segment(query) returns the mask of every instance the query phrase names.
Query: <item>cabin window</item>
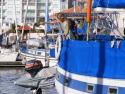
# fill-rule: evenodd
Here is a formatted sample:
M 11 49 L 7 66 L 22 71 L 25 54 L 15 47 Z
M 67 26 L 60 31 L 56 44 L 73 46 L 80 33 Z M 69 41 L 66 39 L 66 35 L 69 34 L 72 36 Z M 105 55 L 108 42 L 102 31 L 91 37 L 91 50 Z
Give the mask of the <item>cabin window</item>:
M 88 84 L 87 87 L 87 92 L 92 93 L 94 90 L 94 85 L 90 84 Z
M 37 55 L 41 55 L 41 52 L 37 52 Z
M 114 87 L 116 88 L 113 87 L 110 87 L 109 89 L 109 93 L 107 94 L 118 94 L 118 88 Z

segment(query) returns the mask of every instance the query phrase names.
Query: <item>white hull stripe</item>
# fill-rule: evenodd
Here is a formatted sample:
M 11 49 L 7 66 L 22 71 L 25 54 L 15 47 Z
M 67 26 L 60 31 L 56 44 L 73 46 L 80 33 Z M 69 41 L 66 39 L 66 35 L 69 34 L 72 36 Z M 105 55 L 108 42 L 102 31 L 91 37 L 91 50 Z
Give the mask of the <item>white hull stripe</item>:
M 88 93 L 76 90 L 62 85 L 61 83 L 56 80 L 55 79 L 55 83 L 57 91 L 59 94 L 91 94 L 89 93 Z
M 98 78 L 90 76 L 80 75 L 68 72 L 64 70 L 58 66 L 57 71 L 58 69 L 58 72 L 65 76 L 69 78 L 83 82 L 94 84 L 105 85 L 110 86 L 121 87 L 125 87 L 125 80 L 115 79 L 102 78 Z
M 28 57 L 41 59 L 45 59 L 45 56 L 40 56 L 32 54 L 24 53 L 21 52 L 21 55 Z M 49 60 L 55 60 L 53 61 L 57 62 L 57 59 L 53 58 L 49 58 Z

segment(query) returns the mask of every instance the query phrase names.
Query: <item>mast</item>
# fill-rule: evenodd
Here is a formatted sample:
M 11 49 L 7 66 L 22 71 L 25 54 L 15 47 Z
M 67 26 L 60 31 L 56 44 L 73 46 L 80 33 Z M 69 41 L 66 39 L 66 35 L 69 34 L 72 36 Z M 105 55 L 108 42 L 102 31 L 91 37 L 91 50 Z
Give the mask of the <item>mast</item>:
M 87 21 L 88 25 L 87 32 L 87 42 L 89 39 L 90 27 L 91 20 L 91 16 L 92 4 L 92 0 L 88 0 L 87 9 Z
M 17 21 L 16 10 L 16 5 L 15 0 L 14 1 L 14 14 L 15 18 L 14 16 L 15 20 L 15 27 L 17 40 L 17 42 L 19 38 L 18 37 L 17 25 Z
M 38 22 L 37 21 L 37 0 L 35 0 L 35 16 L 34 23 Z
M 48 10 L 48 4 L 49 0 L 46 0 L 45 13 L 45 66 L 48 67 L 49 65 L 49 63 L 47 59 L 47 34 L 48 30 L 47 32 L 48 28 L 48 13 L 49 15 Z
M 3 0 L 1 0 L 1 33 L 3 30 Z
M 21 42 L 23 37 L 24 32 L 24 28 L 26 21 L 27 14 L 29 2 L 29 0 L 27 0 L 25 13 L 24 15 L 23 24 L 22 32 L 21 37 Z

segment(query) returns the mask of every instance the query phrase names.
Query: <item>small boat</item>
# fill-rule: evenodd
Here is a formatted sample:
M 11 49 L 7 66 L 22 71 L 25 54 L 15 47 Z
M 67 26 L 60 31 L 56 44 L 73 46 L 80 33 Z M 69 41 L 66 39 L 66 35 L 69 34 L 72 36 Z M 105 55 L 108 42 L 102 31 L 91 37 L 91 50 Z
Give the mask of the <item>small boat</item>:
M 0 62 L 15 62 L 17 58 L 18 54 L 18 52 L 16 52 L 12 49 L 0 48 Z
M 17 50 L 16 52 L 16 47 L 14 43 L 15 41 L 14 40 L 16 39 L 13 39 L 13 43 L 12 41 L 10 42 L 11 39 L 9 37 L 5 36 L 2 34 L 0 36 L 0 62 L 15 62 L 17 58 L 18 54 Z
M 25 71 L 26 71 L 31 74 L 32 78 L 33 77 L 43 68 L 42 62 L 38 60 L 31 60 L 25 63 Z
M 14 84 L 19 86 L 27 88 L 32 88 L 30 89 L 34 91 L 35 89 L 35 92 L 38 92 L 34 94 L 37 94 L 39 92 L 36 90 L 40 89 L 38 90 L 47 89 L 54 89 L 55 85 L 54 81 L 56 72 L 56 67 L 50 67 L 48 68 L 44 68 L 41 70 L 33 77 L 28 73 L 26 73 L 22 76 L 20 77 L 22 78 L 20 78 L 14 82 Z M 40 92 L 39 94 L 41 94 Z M 56 90 L 55 91 L 56 93 Z
M 0 62 L 15 62 L 17 58 L 18 54 L 18 52 L 14 49 L 16 49 L 14 44 L 11 44 L 8 39 L 9 38 L 4 38 L 7 36 L 3 36 L 2 40 L 1 38 L 0 49 Z

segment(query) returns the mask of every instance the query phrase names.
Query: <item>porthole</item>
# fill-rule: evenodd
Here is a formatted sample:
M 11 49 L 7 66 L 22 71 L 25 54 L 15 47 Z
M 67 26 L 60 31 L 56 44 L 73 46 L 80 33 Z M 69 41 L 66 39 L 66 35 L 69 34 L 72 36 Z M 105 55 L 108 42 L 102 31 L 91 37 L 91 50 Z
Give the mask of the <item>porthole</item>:
M 109 93 L 107 94 L 118 94 L 118 88 L 114 87 L 110 87 L 109 89 Z
M 87 87 L 87 92 L 91 93 L 94 92 L 94 85 L 90 84 L 88 84 Z
M 37 55 L 41 55 L 41 52 L 37 52 Z

